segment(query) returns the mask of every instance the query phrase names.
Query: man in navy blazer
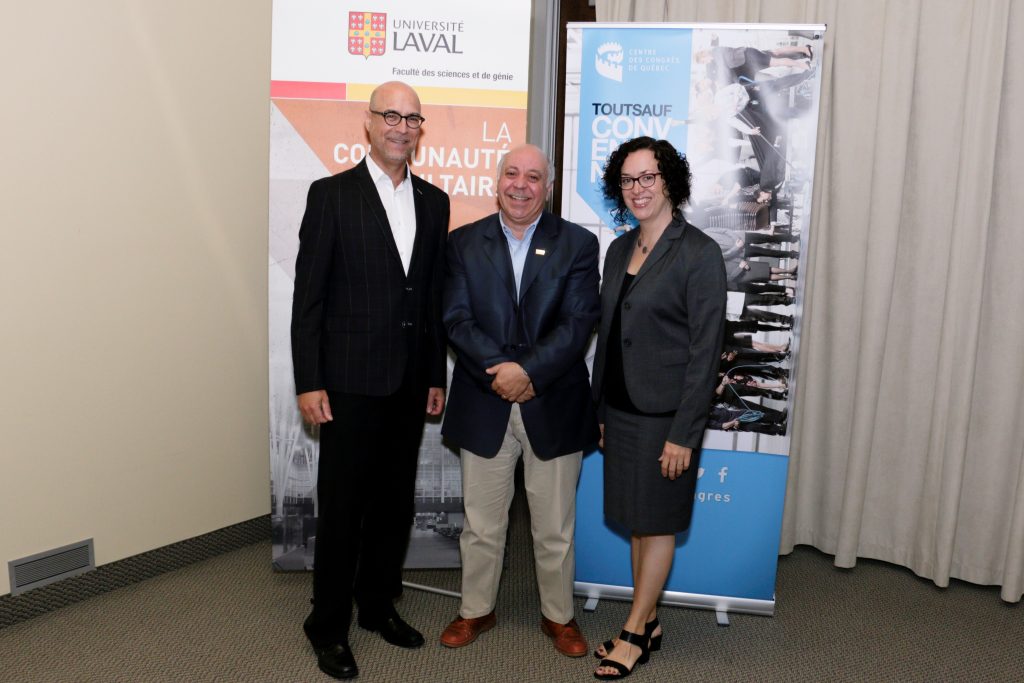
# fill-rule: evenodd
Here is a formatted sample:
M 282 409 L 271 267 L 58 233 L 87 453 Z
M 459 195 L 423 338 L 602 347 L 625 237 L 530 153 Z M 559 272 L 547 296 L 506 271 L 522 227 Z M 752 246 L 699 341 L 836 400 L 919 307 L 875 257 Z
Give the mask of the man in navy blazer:
M 414 510 L 415 475 L 425 414 L 440 415 L 444 405 L 446 351 L 440 313 L 444 250 L 451 208 L 446 193 L 410 173 L 407 162 L 416 147 L 423 119 L 417 94 L 404 83 L 390 82 L 380 86 L 372 93 L 364 121 L 371 145 L 370 155 L 353 169 L 312 183 L 299 233 L 291 333 L 293 362 L 298 404 L 305 421 L 320 425 L 320 452 L 318 470 L 318 510 L 313 583 L 313 610 L 303 625 L 323 671 L 336 678 L 351 678 L 359 673 L 347 641 L 353 598 L 359 607 L 359 626 L 380 633 L 387 642 L 404 647 L 422 646 L 423 636 L 397 616 L 392 600 L 401 593 L 401 572 Z
M 454 231 L 449 237 L 442 313 L 449 340 L 457 356 L 442 434 L 460 446 L 466 517 L 460 541 L 462 560 L 462 599 L 459 615 L 442 634 L 441 642 L 448 647 L 465 646 L 496 623 L 494 610 L 501 571 L 516 462 L 522 456 L 530 514 L 544 631 L 563 655 L 580 656 L 589 651 L 573 616 L 575 493 L 583 449 L 597 442 L 598 433 L 584 354 L 599 314 L 598 240 L 591 232 L 542 210 L 552 184 L 550 164 L 541 149 L 528 145 L 512 149 L 499 164 L 497 189 L 499 212 Z

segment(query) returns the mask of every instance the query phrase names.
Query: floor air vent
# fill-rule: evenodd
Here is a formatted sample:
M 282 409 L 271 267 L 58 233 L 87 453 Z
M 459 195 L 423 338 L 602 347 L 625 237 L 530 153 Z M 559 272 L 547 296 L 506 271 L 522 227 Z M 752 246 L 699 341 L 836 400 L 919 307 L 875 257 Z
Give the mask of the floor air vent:
M 9 562 L 11 596 L 36 588 L 95 569 L 93 539 L 86 540 Z

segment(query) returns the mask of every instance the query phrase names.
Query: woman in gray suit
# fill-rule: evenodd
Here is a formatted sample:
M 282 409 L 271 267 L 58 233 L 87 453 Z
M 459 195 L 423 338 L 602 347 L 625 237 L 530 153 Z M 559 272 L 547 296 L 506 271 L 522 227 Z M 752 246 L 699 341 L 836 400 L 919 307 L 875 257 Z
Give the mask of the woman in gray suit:
M 667 141 L 641 137 L 625 142 L 610 156 L 603 177 L 605 196 L 617 204 L 612 216 L 620 226 L 631 216 L 638 225 L 611 243 L 605 259 L 602 290 L 602 312 L 593 377 L 594 398 L 598 401 L 604 453 L 604 512 L 607 520 L 630 531 L 634 596 L 629 616 L 618 639 L 606 642 L 594 654 L 602 659 L 594 677 L 604 680 L 623 678 L 661 646 L 661 632 L 655 609 L 673 561 L 676 534 L 688 529 L 696 484 L 701 442 L 716 382 L 725 319 L 726 273 L 719 244 L 682 219 L 680 208 L 690 195 L 690 170 L 685 158 Z

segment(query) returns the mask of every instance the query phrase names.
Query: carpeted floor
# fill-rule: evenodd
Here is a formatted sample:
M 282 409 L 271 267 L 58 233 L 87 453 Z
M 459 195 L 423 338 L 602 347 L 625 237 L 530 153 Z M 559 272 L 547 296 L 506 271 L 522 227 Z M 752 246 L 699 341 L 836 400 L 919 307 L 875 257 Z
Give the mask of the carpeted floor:
M 835 570 L 828 556 L 804 547 L 780 560 L 775 617 L 732 615 L 732 626 L 718 627 L 712 612 L 672 608 L 660 611 L 666 634 L 664 648 L 634 674 L 630 681 L 1024 681 L 1024 607 L 1001 603 L 997 589 L 958 583 L 943 591 L 902 568 L 864 560 L 855 570 Z M 0 629 L 0 682 L 42 682 L 325 681 L 299 626 L 308 609 L 310 575 L 274 573 L 270 567 L 270 545 L 268 540 Z M 540 631 L 526 508 L 521 494 L 513 504 L 509 560 L 497 608 L 499 625 L 469 647 L 452 651 L 439 645 L 436 637 L 457 611 L 457 599 L 409 589 L 397 606 L 405 618 L 424 632 L 428 645 L 414 651 L 401 650 L 354 626 L 351 641 L 362 673 L 357 681 L 496 682 L 590 681 L 595 660 L 589 657 L 573 660 L 558 655 Z M 585 613 L 577 601 L 578 620 L 593 645 L 619 632 L 627 610 L 626 602 L 602 602 L 595 613 Z M 407 581 L 458 591 L 457 570 L 407 571 Z

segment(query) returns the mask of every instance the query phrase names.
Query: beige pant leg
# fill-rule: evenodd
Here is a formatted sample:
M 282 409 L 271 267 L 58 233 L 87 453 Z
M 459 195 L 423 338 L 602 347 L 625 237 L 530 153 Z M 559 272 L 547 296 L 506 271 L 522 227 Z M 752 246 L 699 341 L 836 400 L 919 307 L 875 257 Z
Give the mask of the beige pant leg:
M 582 462 L 582 451 L 546 460 L 538 459 L 530 446 L 519 411 L 514 408 L 511 420 L 512 432 L 523 445 L 524 479 L 530 511 L 536 570 L 542 613 L 549 620 L 563 624 L 574 618 L 573 591 L 575 566 L 574 539 L 576 500 L 576 490 Z
M 462 566 L 462 595 L 460 615 L 468 619 L 484 616 L 494 610 L 502 568 L 508 523 L 508 511 L 513 497 L 515 465 L 523 449 L 508 427 L 503 442 L 495 458 L 483 458 L 464 449 L 460 451 L 465 517 L 460 543 Z

